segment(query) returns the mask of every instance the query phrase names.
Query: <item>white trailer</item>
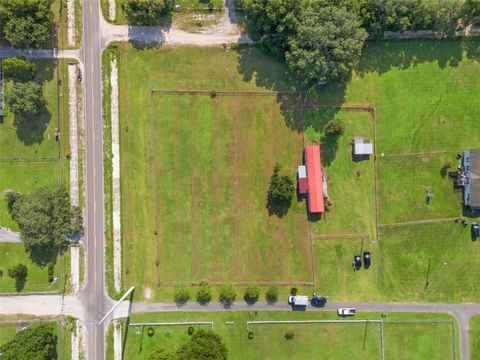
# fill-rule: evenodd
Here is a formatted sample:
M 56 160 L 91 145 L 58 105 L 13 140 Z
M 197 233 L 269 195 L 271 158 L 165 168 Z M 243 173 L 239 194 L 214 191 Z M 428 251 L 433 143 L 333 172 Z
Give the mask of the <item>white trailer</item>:
M 298 295 L 296 296 L 290 296 L 288 300 L 289 304 L 296 306 L 307 306 L 309 301 L 308 296 L 304 295 Z

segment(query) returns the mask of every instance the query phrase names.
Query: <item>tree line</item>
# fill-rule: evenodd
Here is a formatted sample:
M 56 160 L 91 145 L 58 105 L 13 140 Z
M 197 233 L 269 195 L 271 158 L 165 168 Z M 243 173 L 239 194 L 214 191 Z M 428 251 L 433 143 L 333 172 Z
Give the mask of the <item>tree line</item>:
M 435 30 L 447 35 L 465 28 L 480 17 L 480 0 L 236 0 L 237 6 L 244 14 L 243 24 L 252 39 L 270 54 L 284 57 L 287 65 L 305 85 L 312 86 L 328 82 L 347 80 L 358 62 L 364 42 L 368 38 L 378 38 L 383 36 L 386 31 Z
M 15 47 L 28 48 L 32 48 L 39 47 L 46 44 L 51 37 L 53 16 L 50 10 L 50 0 L 0 0 L 0 36 L 4 37 L 9 42 Z

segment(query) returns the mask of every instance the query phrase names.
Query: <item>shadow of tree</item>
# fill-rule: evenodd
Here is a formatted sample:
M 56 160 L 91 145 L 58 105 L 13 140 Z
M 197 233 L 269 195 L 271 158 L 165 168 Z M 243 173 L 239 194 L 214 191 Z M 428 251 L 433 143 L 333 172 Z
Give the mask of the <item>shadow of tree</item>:
M 47 108 L 45 104 L 43 104 L 39 111 L 38 115 L 26 115 L 28 116 L 17 114 L 14 117 L 14 125 L 16 129 L 17 136 L 20 141 L 26 145 L 30 145 L 42 143 L 44 139 L 44 134 L 46 130 L 51 119 L 51 114 Z
M 68 244 L 63 244 L 65 245 L 59 247 L 55 247 L 37 246 L 25 247 L 29 257 L 36 266 L 42 267 L 46 266 L 50 262 L 56 265 L 57 257 L 62 254 L 68 249 Z
M 266 207 L 270 216 L 275 215 L 279 217 L 280 218 L 284 217 L 288 213 L 291 203 L 292 202 L 282 201 L 278 201 L 280 200 L 273 198 L 269 193 L 267 196 L 267 202 Z
M 425 62 L 437 62 L 438 66 L 443 69 L 449 66 L 456 67 L 463 58 L 464 54 L 470 59 L 478 59 L 480 54 L 480 40 L 472 38 L 465 39 L 459 38 L 450 38 L 446 39 L 426 39 L 390 40 L 368 41 L 365 45 L 356 72 L 362 75 L 369 72 L 376 72 L 380 74 L 386 73 L 393 68 L 404 69 L 418 65 Z
M 321 162 L 323 165 L 328 167 L 335 160 L 338 147 L 339 136 L 323 135 L 321 139 Z

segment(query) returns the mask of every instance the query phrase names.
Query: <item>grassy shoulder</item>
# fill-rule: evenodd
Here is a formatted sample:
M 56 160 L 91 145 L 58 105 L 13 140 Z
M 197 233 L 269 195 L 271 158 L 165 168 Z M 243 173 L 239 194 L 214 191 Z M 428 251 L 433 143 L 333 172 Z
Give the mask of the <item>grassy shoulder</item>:
M 289 359 L 293 354 L 300 359 L 318 355 L 318 351 L 322 348 L 322 355 L 332 359 L 341 359 L 351 357 L 362 359 L 380 358 L 381 346 L 381 331 L 379 323 L 352 323 L 270 324 L 252 324 L 247 327 L 246 321 L 311 320 L 334 320 L 338 319 L 335 313 L 327 312 L 268 312 L 168 313 L 134 314 L 131 319 L 131 323 L 153 322 L 212 321 L 214 331 L 220 335 L 227 346 L 230 358 L 235 359 L 255 358 L 270 359 Z M 433 358 L 454 359 L 453 349 L 458 346 L 458 331 L 456 322 L 448 314 L 427 314 L 389 313 L 384 320 L 385 349 L 386 353 L 398 355 L 400 359 L 428 359 Z M 128 329 L 125 355 L 130 359 L 143 359 L 154 346 L 162 345 L 174 351 L 190 338 L 187 332 L 188 326 L 152 326 L 153 332 L 152 336 L 147 336 L 147 327 L 131 326 Z M 359 313 L 357 319 L 380 320 L 382 315 L 378 313 Z M 293 339 L 288 340 L 284 337 L 288 330 L 294 333 Z M 194 329 L 210 329 L 208 325 L 196 325 Z M 407 320 L 420 322 L 402 322 Z
M 74 0 L 75 32 L 75 46 L 68 45 L 68 25 L 67 4 L 68 0 L 55 0 L 52 4 L 51 8 L 54 15 L 54 19 L 56 24 L 56 43 L 55 47 L 59 49 L 73 49 L 81 47 L 83 30 L 82 21 L 82 8 L 80 0 Z
M 469 325 L 470 357 L 473 360 L 479 360 L 480 358 L 480 315 L 476 315 L 471 318 L 470 321 Z

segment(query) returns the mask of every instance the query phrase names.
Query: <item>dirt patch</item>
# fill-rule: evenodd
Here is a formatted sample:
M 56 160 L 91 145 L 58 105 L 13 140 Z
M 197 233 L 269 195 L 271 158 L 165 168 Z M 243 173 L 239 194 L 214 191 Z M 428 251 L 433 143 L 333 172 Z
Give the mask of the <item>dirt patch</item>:
M 146 287 L 144 291 L 144 298 L 147 299 L 151 299 L 152 297 L 152 289 L 150 287 Z

